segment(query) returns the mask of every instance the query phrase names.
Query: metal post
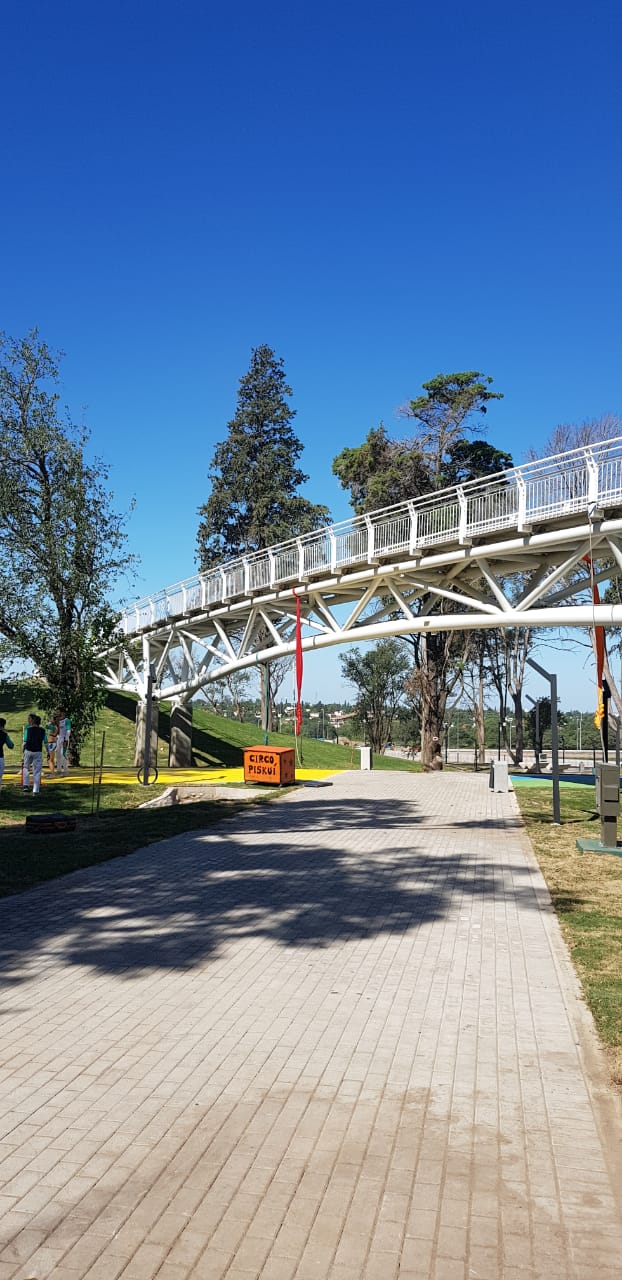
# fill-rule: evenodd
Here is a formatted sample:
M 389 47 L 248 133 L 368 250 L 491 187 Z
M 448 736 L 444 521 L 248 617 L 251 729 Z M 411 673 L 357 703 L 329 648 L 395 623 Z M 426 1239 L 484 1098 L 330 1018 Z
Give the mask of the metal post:
M 559 764 L 558 737 L 557 682 L 557 675 L 550 673 L 543 668 L 533 659 L 527 657 L 527 663 L 548 681 L 550 686 L 551 716 L 552 772 L 553 796 L 553 823 L 559 825 L 561 820 L 560 809 Z M 539 718 L 538 703 L 536 703 L 536 736 L 539 740 Z
M 146 691 L 145 728 L 143 760 L 143 770 L 142 785 L 149 786 L 149 777 L 151 749 L 152 713 L 152 693 L 155 676 L 155 667 L 153 663 L 150 663 Z
M 102 734 L 100 761 L 96 810 L 99 814 L 100 804 L 100 800 L 104 760 L 105 738 L 105 730 Z
M 609 758 L 609 711 L 610 689 L 607 681 L 604 677 L 602 682 L 603 696 L 603 718 L 601 730 L 603 749 L 603 759 L 606 764 Z
M 560 806 L 559 765 L 558 730 L 557 697 L 557 677 L 553 673 L 549 678 L 550 682 L 551 714 L 551 744 L 553 783 L 553 818 L 554 824 L 559 825 L 561 821 Z
M 263 666 L 264 694 L 264 745 L 268 745 L 269 737 L 269 719 L 270 713 L 269 702 L 270 684 L 268 663 Z

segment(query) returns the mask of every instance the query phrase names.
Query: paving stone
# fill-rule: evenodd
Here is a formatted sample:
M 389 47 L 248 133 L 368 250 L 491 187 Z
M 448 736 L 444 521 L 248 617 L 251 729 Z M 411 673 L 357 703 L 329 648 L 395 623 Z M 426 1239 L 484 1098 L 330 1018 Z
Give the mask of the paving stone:
M 0 902 L 0 955 L 16 979 L 3 995 L 3 1064 L 0 1070 L 0 1280 L 62 1276 L 66 1280 L 289 1280 L 326 1276 L 330 1280 L 431 1280 L 563 1278 L 611 1280 L 622 1271 L 619 1152 L 622 1144 L 620 1101 L 607 1086 L 604 1061 L 512 794 L 492 793 L 483 774 L 352 773 L 336 776 L 330 789 L 301 789 L 204 833 L 196 831 Z

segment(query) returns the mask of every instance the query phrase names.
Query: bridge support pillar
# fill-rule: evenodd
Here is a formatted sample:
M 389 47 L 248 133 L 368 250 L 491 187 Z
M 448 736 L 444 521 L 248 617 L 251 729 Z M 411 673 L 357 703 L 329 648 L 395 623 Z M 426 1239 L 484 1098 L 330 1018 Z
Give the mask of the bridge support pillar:
M 169 765 L 173 767 L 188 768 L 192 766 L 192 706 L 175 704 L 171 707 Z
M 136 705 L 135 736 L 135 757 L 134 761 L 135 767 L 142 767 L 144 762 L 147 704 L 146 700 L 139 700 Z M 152 699 L 151 708 L 151 731 L 150 758 L 149 762 L 151 766 L 156 766 L 157 762 L 158 736 L 159 708 L 158 702 Z

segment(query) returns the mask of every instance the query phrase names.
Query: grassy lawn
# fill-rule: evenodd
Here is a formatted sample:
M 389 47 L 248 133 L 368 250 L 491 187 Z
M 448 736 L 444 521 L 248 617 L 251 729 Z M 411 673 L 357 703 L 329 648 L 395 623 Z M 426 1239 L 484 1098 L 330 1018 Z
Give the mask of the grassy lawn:
M 38 883 L 114 857 L 123 856 L 154 841 L 214 824 L 252 801 L 236 797 L 236 786 L 231 786 L 231 800 L 206 799 L 194 803 L 144 811 L 137 807 L 165 790 L 162 785 L 149 786 L 148 791 L 137 783 L 125 785 L 101 783 L 100 813 L 92 813 L 94 806 L 93 786 L 57 783 L 46 787 L 45 774 L 40 796 L 35 800 L 17 787 L 15 769 L 21 758 L 22 729 L 31 711 L 39 712 L 35 690 L 25 685 L 3 688 L 0 698 L 0 709 L 15 744 L 15 751 L 6 750 L 7 773 L 0 797 L 0 896 L 20 892 Z M 242 766 L 244 748 L 264 742 L 255 724 L 242 724 L 195 707 L 193 718 L 193 744 L 197 781 L 208 782 L 210 770 Z M 72 770 L 73 777 L 79 772 L 89 784 L 101 758 L 102 734 L 104 738 L 104 768 L 133 770 L 135 697 L 113 694 L 100 712 L 95 729 L 83 746 L 80 771 Z M 303 764 L 305 769 L 340 770 L 360 767 L 359 750 L 306 738 L 302 740 Z M 78 819 L 76 832 L 45 834 L 26 832 L 25 816 L 36 811 L 75 814 Z M 158 761 L 159 769 L 167 768 L 170 733 L 170 705 L 160 704 Z M 412 762 L 379 756 L 374 758 L 374 768 L 418 770 Z M 269 745 L 294 746 L 291 735 L 269 734 Z M 274 791 L 267 789 L 265 795 L 253 799 L 253 803 L 274 799 Z
M 195 705 L 193 712 L 193 753 L 198 769 L 242 766 L 244 747 L 263 744 L 263 733 L 256 725 L 222 717 Z M 134 723 L 136 698 L 131 695 L 113 693 L 108 695 L 108 703 L 100 710 L 94 731 L 84 742 L 81 755 L 82 767 L 93 770 L 93 763 L 100 764 L 102 738 L 104 733 L 104 766 L 122 769 L 133 767 L 135 727 Z M 36 700 L 36 688 L 25 686 L 6 686 L 0 693 L 0 714 L 7 718 L 7 728 L 16 745 L 15 752 L 6 751 L 7 764 L 18 757 L 21 750 L 22 731 L 30 712 L 40 713 Z M 360 759 L 358 749 L 304 737 L 301 742 L 304 768 L 341 769 L 359 768 Z M 161 702 L 159 715 L 158 768 L 167 767 L 170 736 L 170 703 Z M 410 761 L 375 755 L 374 768 L 416 770 L 421 767 Z M 293 734 L 270 733 L 268 745 L 294 747 Z
M 272 792 L 252 800 L 217 800 L 207 798 L 196 803 L 144 810 L 137 807 L 145 801 L 145 789 L 137 785 L 101 785 L 100 812 L 91 813 L 93 793 L 90 787 L 58 784 L 43 789 L 36 800 L 13 785 L 3 786 L 0 796 L 0 897 L 22 891 L 44 881 L 130 853 L 151 843 L 188 831 L 211 826 L 252 803 L 262 803 L 274 796 Z M 24 820 L 28 814 L 58 812 L 77 815 L 76 831 L 44 834 L 27 831 Z M 164 790 L 162 786 L 150 786 L 148 792 L 149 800 Z
M 613 1080 L 622 1085 L 622 858 L 595 853 L 580 853 L 575 846 L 577 837 L 600 838 L 600 823 L 594 816 L 594 788 L 586 786 L 561 788 L 561 826 L 553 827 L 551 788 L 516 787 L 516 795 L 535 852 L 548 886 L 588 1004 L 592 1012 L 602 1041 L 610 1057 Z

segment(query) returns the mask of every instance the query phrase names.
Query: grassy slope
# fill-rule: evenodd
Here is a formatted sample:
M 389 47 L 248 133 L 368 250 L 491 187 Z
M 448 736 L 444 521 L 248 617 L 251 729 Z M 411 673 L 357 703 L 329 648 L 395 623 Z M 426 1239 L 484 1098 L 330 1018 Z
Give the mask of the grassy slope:
M 235 720 L 221 717 L 195 706 L 193 716 L 193 749 L 197 767 L 238 767 L 243 764 L 243 748 L 263 743 L 263 732 L 253 724 L 241 724 Z M 114 694 L 109 696 L 108 705 L 100 711 L 94 731 L 85 741 L 81 755 L 82 768 L 92 769 L 94 761 L 100 763 L 102 733 L 105 733 L 104 765 L 123 769 L 134 767 L 134 719 L 136 698 L 126 695 Z M 346 769 L 359 767 L 359 751 L 310 738 L 302 738 L 303 764 L 305 768 Z M 23 690 L 4 690 L 0 697 L 0 715 L 7 717 L 7 728 L 14 730 L 15 753 L 7 752 L 7 763 L 17 760 L 21 746 L 21 732 L 30 711 L 40 711 L 29 688 L 25 685 Z M 170 703 L 160 704 L 158 762 L 160 768 L 167 767 L 170 736 Z M 374 768 L 415 770 L 412 762 L 375 755 Z M 269 745 L 293 747 L 295 738 L 290 734 L 270 733 Z
M 622 1085 L 622 858 L 598 853 L 580 853 L 575 846 L 578 836 L 599 839 L 600 825 L 594 818 L 594 789 L 590 787 L 563 788 L 561 792 L 561 826 L 552 825 L 551 789 L 520 786 L 516 794 L 534 849 L 544 875 L 568 945 L 602 1040 L 610 1055 L 613 1079 Z

